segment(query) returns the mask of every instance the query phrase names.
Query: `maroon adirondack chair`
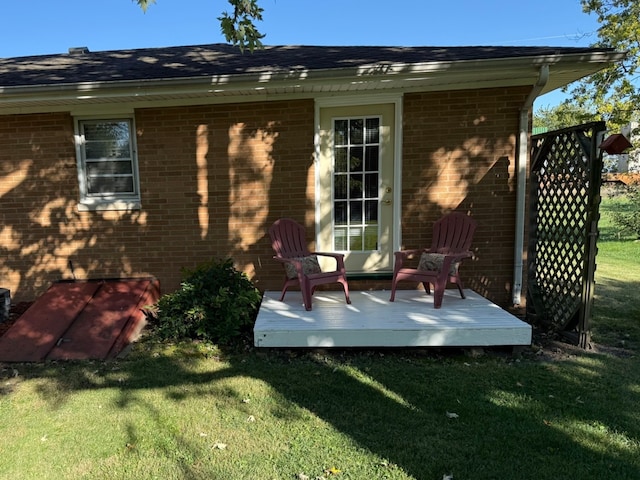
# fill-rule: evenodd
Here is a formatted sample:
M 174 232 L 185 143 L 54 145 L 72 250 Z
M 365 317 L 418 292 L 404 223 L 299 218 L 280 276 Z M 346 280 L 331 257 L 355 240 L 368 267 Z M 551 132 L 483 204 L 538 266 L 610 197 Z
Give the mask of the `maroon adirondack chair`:
M 291 219 L 285 218 L 277 220 L 270 228 L 269 233 L 275 254 L 273 258 L 285 267 L 285 279 L 280 300 L 283 301 L 288 288 L 295 285 L 299 285 L 302 295 L 306 311 L 312 310 L 312 296 L 316 287 L 323 284 L 338 283 L 342 285 L 347 303 L 351 304 L 345 270 L 343 254 L 323 252 L 311 252 L 308 248 L 305 237 L 305 227 Z M 335 258 L 336 266 L 335 270 L 323 272 L 320 267 L 318 260 L 318 256 Z
M 394 302 L 397 282 L 407 280 L 422 282 L 427 294 L 430 294 L 430 285 L 434 286 L 434 308 L 441 308 L 444 292 L 448 283 L 456 284 L 462 298 L 465 298 L 463 282 L 460 277 L 459 270 L 462 260 L 473 257 L 470 247 L 477 224 L 470 216 L 458 212 L 454 212 L 444 216 L 434 223 L 432 240 L 430 248 L 399 251 L 394 253 L 395 261 L 390 301 Z M 419 256 L 420 256 L 417 268 L 408 267 L 407 260 Z

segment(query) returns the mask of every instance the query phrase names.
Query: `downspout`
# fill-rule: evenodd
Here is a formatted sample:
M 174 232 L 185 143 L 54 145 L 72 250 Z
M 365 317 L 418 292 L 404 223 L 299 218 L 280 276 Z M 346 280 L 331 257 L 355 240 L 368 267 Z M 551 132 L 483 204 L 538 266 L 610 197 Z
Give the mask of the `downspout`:
M 520 111 L 518 148 L 515 161 L 517 190 L 516 205 L 516 222 L 514 256 L 514 271 L 512 295 L 512 305 L 521 305 L 523 270 L 523 259 L 526 199 L 527 161 L 529 153 L 529 116 L 535 100 L 547 83 L 549 76 L 549 67 L 546 63 L 540 67 L 539 76 Z

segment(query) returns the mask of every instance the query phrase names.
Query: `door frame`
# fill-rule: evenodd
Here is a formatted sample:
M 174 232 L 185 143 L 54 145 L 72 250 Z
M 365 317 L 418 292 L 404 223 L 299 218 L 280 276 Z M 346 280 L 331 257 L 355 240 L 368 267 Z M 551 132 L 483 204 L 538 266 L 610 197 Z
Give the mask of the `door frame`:
M 402 118 L 403 94 L 388 94 L 384 95 L 348 96 L 340 97 L 320 97 L 315 99 L 315 109 L 314 160 L 315 183 L 314 187 L 315 223 L 315 240 L 317 245 L 319 240 L 321 211 L 320 198 L 320 140 L 321 124 L 320 113 L 323 108 L 385 104 L 394 104 L 394 133 L 395 145 L 392 146 L 394 159 L 393 176 L 392 211 L 393 233 L 391 243 L 392 248 L 389 274 L 393 269 L 393 252 L 400 249 L 401 241 L 401 218 L 402 206 L 401 202 L 402 170 Z M 368 272 L 354 272 L 355 275 L 366 275 Z

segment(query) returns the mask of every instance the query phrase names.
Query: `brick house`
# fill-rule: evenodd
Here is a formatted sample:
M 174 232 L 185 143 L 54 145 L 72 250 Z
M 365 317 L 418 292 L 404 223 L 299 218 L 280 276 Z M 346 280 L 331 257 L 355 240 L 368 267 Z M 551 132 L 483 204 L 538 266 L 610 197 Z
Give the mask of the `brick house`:
M 280 289 L 282 270 L 274 261 L 266 230 L 275 219 L 286 216 L 305 224 L 315 249 L 346 251 L 351 289 L 388 288 L 394 250 L 427 245 L 432 222 L 445 212 L 456 210 L 472 214 L 479 224 L 474 243 L 475 259 L 465 265 L 467 286 L 504 307 L 520 303 L 526 248 L 526 183 L 531 111 L 534 98 L 601 69 L 623 57 L 610 49 L 531 47 L 340 47 L 274 46 L 249 54 L 223 44 L 198 46 L 97 52 L 75 47 L 66 54 L 0 59 L 0 286 L 10 289 L 15 300 L 31 300 L 58 279 L 156 276 L 164 293 L 178 287 L 182 270 L 214 257 L 232 257 L 261 290 Z

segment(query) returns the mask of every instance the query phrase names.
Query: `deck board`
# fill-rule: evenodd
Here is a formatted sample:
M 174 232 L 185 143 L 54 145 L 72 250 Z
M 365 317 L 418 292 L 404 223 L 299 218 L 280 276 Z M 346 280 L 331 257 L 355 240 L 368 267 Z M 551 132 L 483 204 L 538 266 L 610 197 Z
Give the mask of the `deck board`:
M 530 345 L 532 332 L 531 326 L 473 291 L 465 290 L 466 299 L 460 298 L 456 290 L 447 290 L 441 309 L 433 309 L 433 297 L 418 290 L 397 290 L 395 302 L 389 302 L 390 293 L 386 291 L 361 291 L 351 292 L 352 305 L 346 305 L 342 292 L 316 292 L 313 298 L 313 310 L 308 312 L 304 308 L 300 292 L 288 292 L 284 302 L 279 301 L 279 292 L 266 291 L 254 327 L 254 344 L 259 347 L 436 347 L 511 346 Z

